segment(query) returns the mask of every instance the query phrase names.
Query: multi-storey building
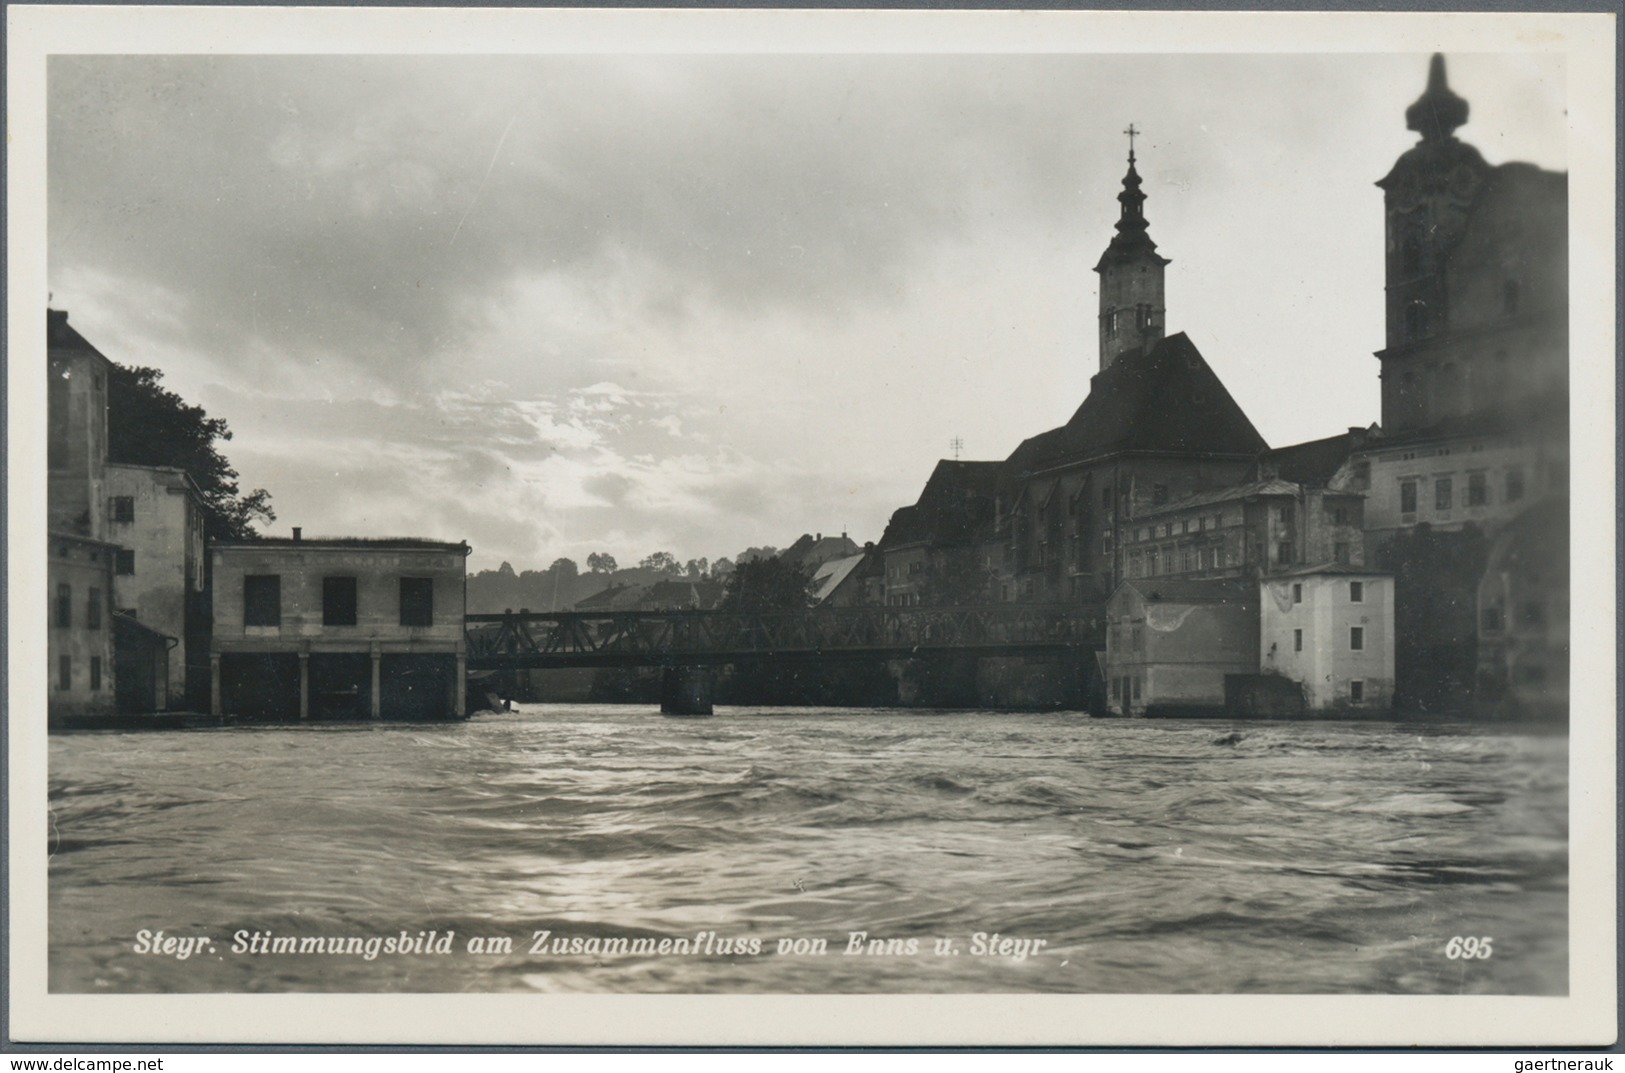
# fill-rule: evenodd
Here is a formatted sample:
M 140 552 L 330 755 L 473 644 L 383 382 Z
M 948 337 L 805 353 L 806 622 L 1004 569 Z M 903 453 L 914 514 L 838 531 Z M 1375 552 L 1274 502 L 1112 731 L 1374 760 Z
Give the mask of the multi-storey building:
M 1364 708 L 1381 710 L 1391 707 L 1394 679 L 1393 578 L 1353 565 L 1330 564 L 1295 569 L 1261 579 L 1259 642 L 1260 671 L 1289 679 L 1300 686 L 1305 707 L 1322 712 Z
M 467 544 L 413 539 L 304 539 L 296 527 L 293 538 L 217 543 L 212 548 L 214 619 L 211 653 L 211 711 L 252 719 L 437 719 L 464 716 L 466 579 Z
M 209 618 L 204 506 L 200 493 L 185 469 L 110 463 L 106 468 L 108 538 L 118 544 L 114 586 L 116 609 L 168 640 L 166 687 L 168 706 L 199 710 L 207 703 Z

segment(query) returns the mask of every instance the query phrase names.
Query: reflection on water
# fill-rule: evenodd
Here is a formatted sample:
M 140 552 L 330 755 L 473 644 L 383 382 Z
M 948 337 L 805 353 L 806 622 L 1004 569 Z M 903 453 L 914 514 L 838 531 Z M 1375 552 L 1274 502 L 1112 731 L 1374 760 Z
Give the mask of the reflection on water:
M 53 991 L 1186 992 L 1565 994 L 1567 987 L 1567 738 L 1488 728 L 1349 723 L 1247 724 L 1093 721 L 1073 715 L 724 709 L 712 720 L 669 720 L 642 709 L 564 705 L 443 726 L 374 725 L 66 735 L 51 739 L 50 985 Z M 136 953 L 140 932 L 208 939 L 194 952 Z M 1448 958 L 1456 936 L 1492 937 L 1490 958 Z M 252 953 L 276 938 L 310 941 L 305 953 Z

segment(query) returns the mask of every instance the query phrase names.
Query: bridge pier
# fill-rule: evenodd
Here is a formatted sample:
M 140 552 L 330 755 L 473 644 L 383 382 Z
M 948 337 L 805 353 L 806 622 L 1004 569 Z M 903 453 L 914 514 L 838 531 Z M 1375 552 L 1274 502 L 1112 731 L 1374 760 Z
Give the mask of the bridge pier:
M 712 673 L 710 668 L 701 666 L 678 667 L 663 667 L 661 679 L 661 714 L 676 716 L 709 716 L 713 714 L 712 693 Z

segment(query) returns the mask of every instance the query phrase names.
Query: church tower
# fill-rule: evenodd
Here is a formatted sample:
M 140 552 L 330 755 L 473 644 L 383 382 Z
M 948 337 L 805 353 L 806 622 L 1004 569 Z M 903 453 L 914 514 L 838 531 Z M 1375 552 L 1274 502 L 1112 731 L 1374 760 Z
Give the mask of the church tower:
M 1126 132 L 1130 139 L 1128 167 L 1118 199 L 1121 207 L 1115 235 L 1094 270 L 1100 275 L 1099 302 L 1099 370 L 1104 371 L 1123 355 L 1141 350 L 1165 336 L 1164 267 L 1170 260 L 1156 254 L 1156 244 L 1150 238 L 1143 208 L 1146 199 L 1136 170 L 1132 139 L 1139 133 L 1131 124 Z
M 1392 433 L 1423 426 L 1463 412 L 1460 365 L 1446 352 L 1460 311 L 1452 309 L 1449 265 L 1468 228 L 1469 214 L 1491 170 L 1477 150 L 1457 139 L 1454 132 L 1468 120 L 1469 104 L 1449 88 L 1443 55 L 1436 54 L 1431 59 L 1425 91 L 1405 112 L 1406 127 L 1419 135 L 1419 142 L 1401 156 L 1387 176 L 1376 185 L 1384 190 L 1386 234 L 1386 348 L 1378 354 L 1382 362 L 1382 416 L 1384 428 Z

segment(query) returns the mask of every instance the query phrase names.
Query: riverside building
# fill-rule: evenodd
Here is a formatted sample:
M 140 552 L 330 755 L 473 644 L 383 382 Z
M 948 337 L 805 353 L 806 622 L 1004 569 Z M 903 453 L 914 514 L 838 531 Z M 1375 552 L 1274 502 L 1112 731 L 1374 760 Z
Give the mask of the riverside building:
M 248 719 L 445 719 L 465 716 L 466 544 L 417 539 L 305 538 L 297 527 L 292 538 L 216 543 L 212 551 L 214 622 L 210 660 L 212 712 Z

